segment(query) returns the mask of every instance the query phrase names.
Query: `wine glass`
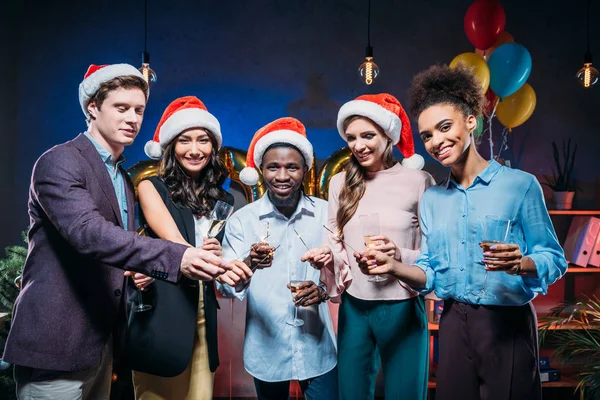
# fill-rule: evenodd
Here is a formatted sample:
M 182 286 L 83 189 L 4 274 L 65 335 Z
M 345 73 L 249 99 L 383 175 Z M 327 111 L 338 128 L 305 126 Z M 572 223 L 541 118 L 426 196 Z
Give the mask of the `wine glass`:
M 218 199 L 210 215 L 209 228 L 207 234 L 207 238 L 215 238 L 220 232 L 233 211 L 233 206 Z
M 367 248 L 372 248 L 381 244 L 384 244 L 379 241 L 372 241 L 371 237 L 380 235 L 379 224 L 379 216 L 376 212 L 375 214 L 361 215 L 359 216 L 362 232 Z M 372 282 L 383 282 L 387 280 L 386 276 L 374 275 L 369 275 L 367 281 Z
M 306 262 L 303 262 L 298 265 L 288 267 L 288 278 L 292 299 L 296 294 L 300 292 L 299 285 L 305 281 L 306 281 L 306 274 L 307 269 Z M 296 327 L 304 326 L 304 320 L 298 318 L 298 308 L 292 300 L 292 305 L 294 309 L 294 314 L 293 318 L 286 321 L 286 324 Z
M 510 229 L 511 220 L 510 220 L 488 215 L 484 217 L 483 233 L 482 240 L 482 251 L 485 252 L 489 251 L 492 246 L 505 243 L 507 237 Z M 496 296 L 486 291 L 486 285 L 488 270 L 486 268 L 483 283 L 481 290 L 471 293 L 481 299 L 493 300 L 496 299 Z

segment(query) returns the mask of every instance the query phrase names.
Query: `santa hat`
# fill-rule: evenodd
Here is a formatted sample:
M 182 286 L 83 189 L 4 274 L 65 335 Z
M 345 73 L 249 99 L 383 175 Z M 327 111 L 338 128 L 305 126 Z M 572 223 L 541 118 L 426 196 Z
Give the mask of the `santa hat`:
M 92 64 L 89 67 L 82 81 L 79 86 L 79 98 L 80 104 L 85 115 L 88 119 L 90 117 L 87 108 L 90 98 L 94 96 L 102 84 L 111 80 L 117 77 L 133 75 L 138 77 L 144 79 L 142 73 L 137 69 L 131 65 L 127 64 L 97 65 Z
M 370 95 L 362 95 L 353 100 L 346 103 L 339 109 L 337 120 L 337 127 L 340 135 L 346 140 L 344 129 L 344 121 L 348 118 L 355 115 L 369 118 L 384 130 L 384 132 L 398 148 L 404 157 L 402 161 L 403 166 L 414 169 L 422 169 L 424 165 L 424 161 L 423 157 L 415 153 L 412 130 L 408 116 L 399 101 L 392 95 L 385 93 Z
M 193 128 L 203 128 L 209 130 L 214 136 L 217 142 L 217 150 L 220 149 L 222 142 L 222 136 L 219 122 L 213 115 L 209 113 L 203 102 L 194 96 L 186 96 L 177 99 L 170 103 L 164 112 L 157 126 L 153 139 L 145 144 L 144 150 L 147 156 L 154 159 L 160 159 L 166 147 L 171 141 L 185 130 Z
M 239 174 L 240 180 L 247 185 L 256 185 L 259 179 L 259 176 L 256 168 L 262 164 L 263 155 L 268 147 L 274 144 L 279 143 L 289 144 L 297 148 L 303 156 L 309 170 L 313 163 L 313 148 L 306 136 L 306 131 L 304 126 L 299 120 L 289 117 L 274 120 L 257 131 L 252 139 L 247 153 L 246 166 Z

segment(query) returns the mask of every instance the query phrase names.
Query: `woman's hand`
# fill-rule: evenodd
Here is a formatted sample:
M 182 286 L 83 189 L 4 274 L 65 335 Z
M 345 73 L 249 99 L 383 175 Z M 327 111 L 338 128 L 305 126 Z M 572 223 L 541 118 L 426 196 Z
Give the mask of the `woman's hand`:
M 353 254 L 362 272 L 367 275 L 371 275 L 394 274 L 397 261 L 386 253 L 373 249 L 369 249 L 361 253 L 356 252 Z
M 326 267 L 330 267 L 333 263 L 333 254 L 330 248 L 325 246 L 319 248 L 315 248 L 308 251 L 301 257 L 301 262 L 309 261 L 314 268 L 319 270 Z
M 132 271 L 125 271 L 124 275 L 132 277 L 133 281 L 135 285 L 138 289 L 143 291 L 146 288 L 154 281 L 154 278 L 152 278 L 144 274 Z
M 368 239 L 373 242 L 378 242 L 383 243 L 377 245 L 373 247 L 368 247 L 371 249 L 378 250 L 397 260 L 397 261 L 401 261 L 401 254 L 400 250 L 393 241 L 391 241 L 388 237 L 381 235 L 373 236 Z
M 482 244 L 479 245 L 483 250 L 483 261 L 488 271 L 503 271 L 512 274 L 516 274 L 520 273 L 522 260 L 523 256 L 520 249 L 519 245 L 515 244 L 497 244 L 490 247 Z
M 215 255 L 219 257 L 222 257 L 222 248 L 220 243 L 217 239 L 213 238 L 204 238 L 204 240 L 203 244 L 201 248 L 206 251 L 210 251 L 211 252 Z

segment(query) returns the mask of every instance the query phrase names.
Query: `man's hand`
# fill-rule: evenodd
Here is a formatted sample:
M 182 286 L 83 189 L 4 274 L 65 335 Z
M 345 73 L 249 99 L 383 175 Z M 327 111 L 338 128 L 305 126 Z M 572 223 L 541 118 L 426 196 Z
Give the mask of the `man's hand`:
M 315 282 L 311 281 L 305 281 L 296 285 L 297 294 L 293 298 L 294 303 L 298 307 L 307 307 L 312 305 L 321 303 L 325 298 L 325 294 L 323 290 L 317 286 Z M 290 283 L 286 286 L 290 289 Z
M 132 271 L 125 271 L 124 275 L 132 277 L 133 281 L 135 285 L 139 290 L 143 290 L 149 286 L 154 280 L 154 278 L 148 276 L 141 273 L 136 272 Z
M 216 278 L 217 282 L 228 285 L 234 287 L 244 284 L 249 281 L 253 274 L 252 270 L 243 262 L 238 260 L 234 260 L 229 263 L 233 266 L 231 270 L 226 272 L 222 275 Z
M 266 268 L 271 267 L 273 259 L 275 248 L 269 245 L 268 243 L 260 242 L 252 245 L 250 254 L 246 260 L 246 264 L 249 264 L 252 270 Z
M 219 257 L 206 250 L 190 247 L 185 252 L 182 259 L 180 269 L 181 273 L 190 279 L 195 280 L 209 281 L 232 269 L 232 265 L 225 262 Z

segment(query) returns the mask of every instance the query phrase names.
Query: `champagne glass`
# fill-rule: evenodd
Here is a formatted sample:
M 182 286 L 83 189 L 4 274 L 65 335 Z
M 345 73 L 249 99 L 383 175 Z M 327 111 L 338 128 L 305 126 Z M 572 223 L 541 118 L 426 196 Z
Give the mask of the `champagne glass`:
M 379 224 L 379 216 L 376 212 L 375 214 L 361 215 L 359 216 L 362 232 L 367 248 L 372 248 L 381 244 L 384 244 L 379 241 L 372 241 L 371 237 L 380 235 Z M 374 275 L 369 275 L 367 280 L 370 282 L 383 282 L 387 280 L 386 276 Z
M 136 312 L 144 312 L 149 310 L 152 309 L 152 306 L 148 304 L 144 304 L 142 292 L 143 292 L 142 288 L 137 288 L 137 302 L 138 303 L 133 306 L 133 311 Z
M 492 246 L 505 243 L 510 229 L 510 220 L 488 215 L 484 217 L 483 233 L 482 240 L 483 252 L 489 251 Z M 478 291 L 473 292 L 473 294 L 481 299 L 493 300 L 497 297 L 486 290 L 486 286 L 487 276 L 489 271 L 486 268 L 482 288 Z
M 224 226 L 227 220 L 230 216 L 233 210 L 233 206 L 218 199 L 210 215 L 210 220 L 209 227 L 207 235 L 208 238 L 215 238 L 220 232 Z
M 306 274 L 307 269 L 306 262 L 303 262 L 298 265 L 288 267 L 288 271 L 289 283 L 292 299 L 296 294 L 300 292 L 299 286 L 302 282 L 306 281 Z M 292 319 L 286 321 L 286 324 L 296 327 L 304 326 L 304 320 L 298 318 L 298 308 L 292 300 L 292 305 L 294 309 L 294 315 Z M 304 275 L 304 279 L 300 278 Z

